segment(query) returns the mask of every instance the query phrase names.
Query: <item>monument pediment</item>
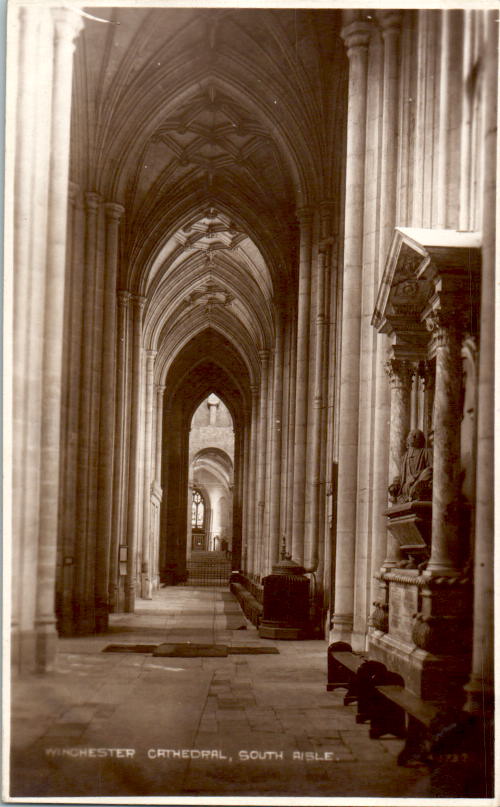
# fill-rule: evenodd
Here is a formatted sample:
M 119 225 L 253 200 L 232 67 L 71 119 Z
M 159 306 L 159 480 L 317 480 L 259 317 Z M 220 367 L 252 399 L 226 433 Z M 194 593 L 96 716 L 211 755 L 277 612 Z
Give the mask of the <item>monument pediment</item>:
M 421 324 L 423 312 L 436 289 L 436 283 L 439 278 L 445 276 L 459 278 L 464 272 L 476 274 L 479 264 L 481 237 L 479 233 L 440 229 L 407 228 L 397 227 L 395 231 L 378 293 L 372 324 L 379 332 L 390 334 L 401 330 L 401 326 L 410 327 Z

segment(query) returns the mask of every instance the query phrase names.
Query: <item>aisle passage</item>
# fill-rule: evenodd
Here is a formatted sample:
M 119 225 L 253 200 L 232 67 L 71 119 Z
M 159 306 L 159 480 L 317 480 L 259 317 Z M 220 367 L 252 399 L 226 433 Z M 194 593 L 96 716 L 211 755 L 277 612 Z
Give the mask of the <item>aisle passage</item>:
M 256 629 L 246 620 L 232 594 L 221 588 L 169 587 L 156 592 L 152 601 L 139 601 L 136 614 L 112 615 L 110 632 L 96 636 L 60 640 L 55 670 L 42 678 L 26 678 L 13 685 L 13 758 L 12 793 L 21 796 L 172 796 L 176 795 L 421 796 L 428 794 L 426 770 L 397 768 L 395 757 L 401 747 L 400 740 L 369 740 L 367 725 L 355 725 L 354 706 L 342 706 L 343 691 L 326 693 L 326 641 L 283 642 L 260 639 Z M 149 653 L 102 652 L 110 645 L 202 644 L 228 648 L 227 655 L 216 657 L 157 657 Z M 279 653 L 261 653 L 275 647 Z

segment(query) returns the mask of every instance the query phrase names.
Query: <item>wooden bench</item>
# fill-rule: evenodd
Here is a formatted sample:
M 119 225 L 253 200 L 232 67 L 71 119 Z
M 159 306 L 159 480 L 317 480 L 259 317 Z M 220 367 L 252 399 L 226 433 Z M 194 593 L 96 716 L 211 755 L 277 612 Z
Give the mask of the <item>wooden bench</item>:
M 389 733 L 406 739 L 405 745 L 398 757 L 398 765 L 405 765 L 411 760 L 421 759 L 425 750 L 425 745 L 429 737 L 429 728 L 438 714 L 438 704 L 430 701 L 424 701 L 407 690 L 404 686 L 387 684 L 375 686 L 375 696 L 371 716 L 370 737 L 375 739 Z
M 349 644 L 337 641 L 328 648 L 328 675 L 327 692 L 339 688 L 346 688 L 347 692 L 344 699 L 344 705 L 357 701 L 356 723 L 370 723 L 369 735 L 371 739 L 378 739 L 388 734 L 405 740 L 405 745 L 398 757 L 398 765 L 404 765 L 411 761 L 423 760 L 432 735 L 431 724 L 438 714 L 438 704 L 430 701 L 424 701 L 407 690 L 400 675 L 389 670 L 382 663 L 353 652 Z
M 347 692 L 344 698 L 344 706 L 357 700 L 357 688 L 356 683 L 358 670 L 365 660 L 365 656 L 353 652 L 347 643 L 337 642 L 330 646 L 328 650 L 328 674 L 327 691 L 332 691 L 338 688 L 346 688 Z
M 237 599 L 242 610 L 246 617 L 257 627 L 258 627 L 263 611 L 263 607 L 252 594 L 238 580 L 234 574 L 230 580 L 230 590 Z

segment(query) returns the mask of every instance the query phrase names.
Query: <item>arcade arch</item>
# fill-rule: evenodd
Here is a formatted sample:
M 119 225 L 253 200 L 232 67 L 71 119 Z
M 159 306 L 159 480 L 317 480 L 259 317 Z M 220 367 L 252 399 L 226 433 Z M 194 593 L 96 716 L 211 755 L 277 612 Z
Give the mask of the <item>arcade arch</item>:
M 233 485 L 239 481 L 234 479 L 234 433 L 231 415 L 221 400 L 215 394 L 211 394 L 199 406 L 192 418 L 189 441 L 189 478 L 188 501 L 190 497 L 189 492 L 203 488 L 207 492 L 210 517 L 204 524 L 204 542 L 197 541 L 197 548 L 211 551 L 220 550 L 223 544 L 226 550 L 232 550 L 233 528 L 232 520 L 233 512 L 232 502 L 233 496 Z M 191 551 L 195 547 L 189 527 L 188 519 L 187 554 L 188 561 Z M 191 529 L 195 526 L 191 521 Z

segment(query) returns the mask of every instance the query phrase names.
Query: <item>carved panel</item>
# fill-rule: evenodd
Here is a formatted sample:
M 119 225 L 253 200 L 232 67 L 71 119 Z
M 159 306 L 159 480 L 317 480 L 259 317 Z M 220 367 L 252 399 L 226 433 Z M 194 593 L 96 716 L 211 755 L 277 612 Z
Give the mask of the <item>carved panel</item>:
M 407 643 L 412 643 L 413 616 L 416 612 L 418 608 L 418 587 L 415 585 L 403 585 L 393 582 L 389 582 L 389 634 Z

